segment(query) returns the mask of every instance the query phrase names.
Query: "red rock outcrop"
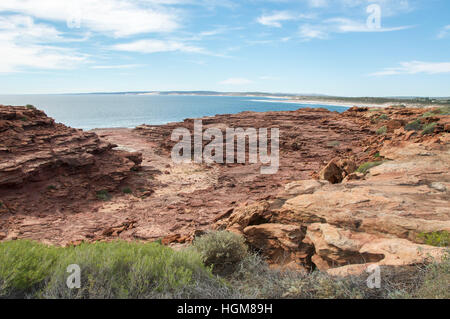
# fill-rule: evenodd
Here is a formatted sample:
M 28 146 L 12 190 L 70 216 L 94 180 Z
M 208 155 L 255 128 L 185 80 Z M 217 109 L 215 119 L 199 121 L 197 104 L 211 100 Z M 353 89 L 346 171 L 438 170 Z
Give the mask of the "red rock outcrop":
M 249 205 L 244 204 L 234 210 L 232 215 L 216 223 L 215 227 L 241 233 L 253 247 L 265 253 L 274 265 L 295 265 L 299 268 L 317 268 L 336 275 L 354 274 L 362 271 L 371 264 L 398 266 L 418 264 L 433 259 L 440 260 L 446 249 L 424 245 L 420 234 L 450 231 L 450 134 L 445 132 L 442 124 L 433 132 L 418 130 L 409 132 L 397 125 L 391 125 L 392 130 L 387 130 L 382 134 L 368 138 L 364 150 L 378 164 L 364 173 L 354 173 L 355 164 L 333 158 L 319 173 L 320 180 L 301 180 L 290 183 L 274 198 Z M 439 123 L 446 122 L 448 115 L 425 120 L 423 114 L 428 110 L 388 109 L 376 112 L 352 109 L 342 115 L 376 120 L 374 129 L 394 117 L 403 125 L 417 119 Z M 280 253 L 285 257 L 280 263 Z
M 59 212 L 76 212 L 89 207 L 92 201 L 98 201 L 96 197 L 98 191 L 105 191 L 114 192 L 123 181 L 129 177 L 132 170 L 138 169 L 142 158 L 140 154 L 112 150 L 116 146 L 102 140 L 94 133 L 73 129 L 61 124 L 56 123 L 43 112 L 30 107 L 22 107 L 0 106 L 0 230 L 9 232 L 7 238 L 13 238 L 19 235 L 8 230 L 10 224 L 20 216 L 40 216 L 55 214 Z

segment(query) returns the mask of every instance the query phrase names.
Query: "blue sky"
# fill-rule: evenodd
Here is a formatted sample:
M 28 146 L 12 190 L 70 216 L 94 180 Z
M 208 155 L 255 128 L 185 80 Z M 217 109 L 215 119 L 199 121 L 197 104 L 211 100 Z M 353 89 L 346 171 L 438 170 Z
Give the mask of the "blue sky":
M 188 90 L 253 91 L 296 93 L 314 93 L 351 96 L 450 96 L 450 0 L 194 0 L 0 0 L 0 94 L 41 93 L 64 93 L 110 91 Z

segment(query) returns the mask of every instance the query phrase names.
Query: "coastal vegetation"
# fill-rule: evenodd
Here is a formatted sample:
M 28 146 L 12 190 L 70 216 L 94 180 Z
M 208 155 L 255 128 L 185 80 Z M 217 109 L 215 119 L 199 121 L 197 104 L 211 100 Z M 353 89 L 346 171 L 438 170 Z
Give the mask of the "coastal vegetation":
M 357 172 L 365 174 L 366 173 L 372 168 L 380 165 L 384 162 L 382 161 L 377 161 L 375 162 L 367 162 L 363 164 L 358 167 Z
M 447 284 L 450 276 L 450 267 L 448 255 L 442 262 L 414 267 L 382 267 L 382 286 L 379 290 L 367 288 L 367 273 L 359 276 L 334 277 L 322 272 L 315 271 L 311 273 L 274 269 L 270 267 L 261 256 L 247 247 L 240 236 L 224 232 L 211 232 L 196 240 L 191 246 L 177 251 L 161 245 L 160 242 L 146 243 L 116 241 L 107 243 L 83 243 L 78 246 L 57 247 L 24 240 L 0 242 L 0 298 L 62 298 L 66 299 L 111 298 L 328 298 L 450 298 Z M 81 272 L 80 288 L 69 289 L 66 284 L 68 276 L 67 267 L 74 264 L 79 265 Z M 217 273 L 217 266 L 222 270 Z
M 378 135 L 385 135 L 387 132 L 387 127 L 385 126 L 383 126 L 377 130 L 376 133 Z
M 124 188 L 123 187 L 122 192 L 125 194 L 132 194 L 132 190 L 128 187 Z
M 424 242 L 426 244 L 431 246 L 444 247 L 448 247 L 450 244 L 450 233 L 446 231 L 441 231 L 443 232 L 435 231 L 437 232 L 425 233 L 419 233 L 418 238 Z
M 112 197 L 110 193 L 106 190 L 101 190 L 102 191 L 98 191 L 96 194 L 97 199 L 105 201 L 109 201 Z

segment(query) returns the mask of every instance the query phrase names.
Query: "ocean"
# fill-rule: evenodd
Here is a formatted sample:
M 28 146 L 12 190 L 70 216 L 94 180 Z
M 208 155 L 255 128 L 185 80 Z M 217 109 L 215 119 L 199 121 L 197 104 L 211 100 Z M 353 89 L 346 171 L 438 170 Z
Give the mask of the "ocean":
M 255 111 L 259 112 L 274 111 L 286 111 L 309 107 L 322 107 L 333 111 L 344 112 L 348 107 L 315 104 L 315 105 L 296 103 L 287 103 L 277 99 L 257 97 L 209 96 L 185 95 L 147 95 L 125 94 L 80 94 L 78 95 L 0 95 L 0 104 L 7 105 L 22 105 L 31 104 L 42 110 L 56 121 L 72 127 L 87 130 L 98 128 L 110 128 L 123 127 L 132 128 L 142 124 L 151 124 L 156 125 L 182 121 L 187 118 L 198 118 L 206 116 L 213 116 L 219 114 L 233 114 L 245 111 Z

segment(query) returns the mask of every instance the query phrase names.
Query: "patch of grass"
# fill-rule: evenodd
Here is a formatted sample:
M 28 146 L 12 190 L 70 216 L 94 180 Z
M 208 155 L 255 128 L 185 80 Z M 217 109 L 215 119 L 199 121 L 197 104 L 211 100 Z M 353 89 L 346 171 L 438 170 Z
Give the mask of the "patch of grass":
M 50 247 L 32 242 L 26 241 L 11 241 L 0 243 L 0 279 L 0 297 L 12 297 L 23 298 L 29 295 L 32 295 L 41 289 L 45 284 L 46 279 L 51 275 L 53 267 L 57 259 L 59 249 L 54 247 Z
M 435 231 L 437 232 L 426 233 L 422 233 L 418 234 L 418 238 L 424 242 L 427 245 L 439 247 L 448 247 L 450 243 L 450 233 L 446 231 Z
M 436 113 L 430 112 L 431 111 L 424 113 L 421 117 L 421 118 L 425 118 L 432 117 L 436 115 Z
M 389 120 L 389 116 L 387 114 L 383 114 L 379 116 L 378 119 L 380 121 L 384 121 Z
M 125 194 L 132 194 L 132 192 L 131 188 L 127 187 L 125 188 L 121 191 Z
M 448 252 L 441 263 L 433 263 L 427 266 L 426 267 L 423 272 L 425 273 L 423 283 L 419 289 L 413 293 L 413 297 L 423 299 L 450 299 L 450 291 L 449 287 L 450 279 L 450 260 Z
M 34 105 L 28 104 L 26 106 L 27 109 L 35 110 L 36 108 Z
M 384 126 L 380 128 L 376 131 L 377 136 L 378 135 L 385 135 L 387 132 L 387 128 L 388 127 Z
M 223 289 L 225 285 L 221 280 L 213 276 L 210 269 L 203 265 L 201 255 L 192 250 L 178 251 L 153 243 L 148 244 L 121 242 L 84 244 L 74 247 L 51 247 L 38 243 L 25 241 L 0 242 L 0 296 L 24 298 L 131 298 L 198 297 L 199 281 L 208 286 L 213 291 Z M 81 289 L 68 289 L 66 282 L 69 275 L 67 267 L 73 264 L 79 265 L 81 270 Z
M 381 157 L 380 152 L 378 152 L 373 156 L 376 158 L 380 158 Z
M 434 262 L 424 266 L 418 266 L 419 271 L 417 275 L 420 280 L 414 289 L 408 291 L 400 290 L 395 291 L 390 295 L 392 298 L 411 299 L 450 299 L 450 290 L 448 289 L 450 281 L 450 264 L 449 251 L 447 251 L 441 262 Z
M 112 197 L 107 190 L 101 190 L 102 191 L 98 191 L 96 194 L 97 199 L 105 201 L 107 201 L 111 200 Z
M 368 273 L 355 276 L 333 277 L 325 273 L 317 271 L 312 273 L 298 272 L 287 269 L 282 270 L 270 268 L 263 258 L 258 254 L 245 252 L 236 263 L 233 271 L 222 278 L 213 275 L 211 267 L 206 267 L 203 262 L 205 256 L 194 247 L 178 251 L 165 247 L 158 243 L 145 243 L 117 241 L 106 243 L 83 243 L 79 246 L 61 247 L 54 247 L 28 241 L 19 240 L 0 243 L 0 298 L 56 298 L 71 299 L 158 298 L 192 299 L 196 298 L 217 299 L 275 299 L 279 298 L 326 299 L 433 298 L 450 299 L 450 291 L 448 285 L 450 278 L 450 267 L 448 253 L 440 263 L 434 262 L 427 265 L 397 267 L 381 266 L 381 289 L 370 289 L 367 285 Z M 67 266 L 77 264 L 81 270 L 81 288 L 69 289 L 66 284 L 68 277 Z M 216 247 L 218 238 L 236 244 L 236 238 L 222 232 L 208 234 L 216 237 L 213 241 L 209 238 L 207 247 Z M 223 247 L 223 253 L 230 251 L 230 244 Z
M 4 203 L 0 202 L 0 208 L 3 208 L 3 204 Z
M 362 173 L 366 173 L 372 168 L 380 165 L 383 164 L 383 161 L 377 161 L 375 162 L 368 162 L 363 164 L 358 167 L 357 172 Z
M 422 135 L 432 134 L 434 132 L 437 125 L 437 124 L 435 121 L 434 123 L 430 123 L 424 126 L 422 131 Z
M 405 130 L 410 131 L 417 131 L 421 129 L 422 127 L 422 125 L 420 119 L 417 119 L 409 123 L 405 126 Z
M 205 265 L 212 266 L 214 273 L 227 274 L 233 271 L 235 266 L 247 256 L 248 250 L 243 237 L 231 232 L 225 231 L 213 231 L 215 232 L 210 232 L 194 240 L 193 244 L 193 248 L 199 252 L 203 258 Z
M 49 190 L 55 190 L 58 188 L 54 185 L 50 185 L 46 188 Z
M 442 115 L 450 115 L 450 106 L 445 106 L 443 107 L 442 107 L 436 110 L 436 113 Z
M 20 120 L 24 122 L 28 121 L 28 118 L 26 117 L 21 117 Z

